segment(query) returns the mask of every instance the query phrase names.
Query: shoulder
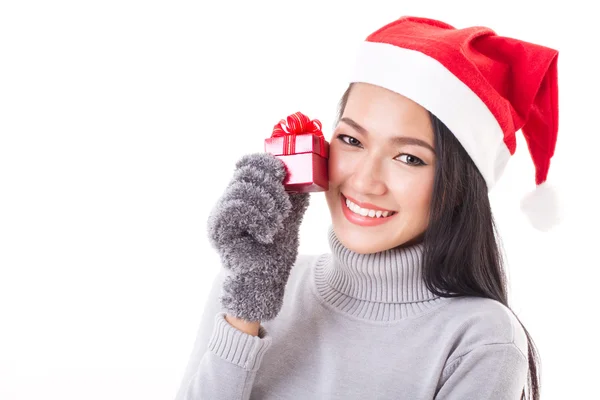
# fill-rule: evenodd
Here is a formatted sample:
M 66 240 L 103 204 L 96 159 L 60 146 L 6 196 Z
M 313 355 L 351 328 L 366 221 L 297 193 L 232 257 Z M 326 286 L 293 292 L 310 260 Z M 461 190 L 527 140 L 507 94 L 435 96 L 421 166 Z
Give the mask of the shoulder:
M 492 299 L 472 296 L 466 296 L 453 299 L 450 310 L 455 317 L 453 325 L 455 330 L 456 350 L 451 358 L 455 358 L 482 346 L 498 344 L 512 344 L 527 358 L 528 350 L 527 337 L 525 331 L 519 321 L 510 308 L 498 301 Z
M 300 254 L 298 255 L 295 263 L 295 267 L 304 268 L 310 268 L 319 260 L 323 257 L 327 256 L 328 254 L 329 253 L 325 253 L 321 254 Z

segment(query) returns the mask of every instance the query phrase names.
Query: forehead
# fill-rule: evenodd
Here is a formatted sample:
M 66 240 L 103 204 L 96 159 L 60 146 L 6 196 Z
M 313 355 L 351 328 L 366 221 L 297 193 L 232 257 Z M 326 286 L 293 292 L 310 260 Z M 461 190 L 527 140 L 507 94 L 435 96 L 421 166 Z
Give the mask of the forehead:
M 378 86 L 365 83 L 355 83 L 350 92 L 342 117 L 349 117 L 366 129 L 369 133 L 379 137 L 402 136 L 412 136 L 426 141 L 433 146 L 433 131 L 429 113 L 425 108 L 408 98 L 392 91 Z

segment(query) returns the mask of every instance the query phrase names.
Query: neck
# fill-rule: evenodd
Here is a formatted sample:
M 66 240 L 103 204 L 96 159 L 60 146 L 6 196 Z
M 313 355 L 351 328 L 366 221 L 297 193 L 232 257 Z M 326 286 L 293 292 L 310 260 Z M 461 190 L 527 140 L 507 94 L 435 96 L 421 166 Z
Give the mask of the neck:
M 344 246 L 339 240 L 331 224 L 327 233 L 332 254 L 320 259 L 315 268 L 315 282 L 319 293 L 326 301 L 340 310 L 363 318 L 377 320 L 394 320 L 417 314 L 438 304 L 442 299 L 428 290 L 422 278 L 422 259 L 424 246 L 422 242 L 407 244 L 375 253 L 364 254 L 355 252 Z

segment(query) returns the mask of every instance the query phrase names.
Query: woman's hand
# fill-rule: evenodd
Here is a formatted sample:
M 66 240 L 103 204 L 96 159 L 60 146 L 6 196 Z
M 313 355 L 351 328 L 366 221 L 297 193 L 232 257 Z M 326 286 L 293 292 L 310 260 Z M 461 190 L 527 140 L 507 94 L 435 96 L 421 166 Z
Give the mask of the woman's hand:
M 262 321 L 274 319 L 281 309 L 285 287 L 292 267 L 296 260 L 299 242 L 299 228 L 309 203 L 309 193 L 286 193 L 283 182 L 287 173 L 284 162 L 269 153 L 255 153 L 242 157 L 236 164 L 235 172 L 231 181 L 209 216 L 208 223 L 208 231 L 210 242 L 220 255 L 224 267 L 232 272 L 223 283 L 224 294 L 220 299 L 222 305 L 230 315 L 248 321 Z

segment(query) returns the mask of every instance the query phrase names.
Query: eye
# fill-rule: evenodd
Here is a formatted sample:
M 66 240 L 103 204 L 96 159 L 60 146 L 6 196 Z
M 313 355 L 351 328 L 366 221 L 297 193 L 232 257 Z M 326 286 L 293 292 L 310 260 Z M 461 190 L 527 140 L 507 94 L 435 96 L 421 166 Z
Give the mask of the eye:
M 397 157 L 407 156 L 406 157 L 407 161 L 402 161 L 409 165 L 419 166 L 422 165 L 426 165 L 422 160 L 417 157 L 414 156 L 409 154 L 402 154 Z
M 427 165 L 419 158 L 410 154 L 403 153 L 394 158 L 400 158 L 398 157 L 406 156 L 407 161 L 400 161 L 406 164 L 412 166 L 422 166 Z M 336 138 L 346 144 L 351 146 L 358 147 L 361 145 L 360 141 L 353 137 L 348 135 L 342 134 L 338 134 Z
M 338 139 L 347 144 L 353 146 L 355 146 L 361 142 L 356 139 L 356 138 L 346 135 L 342 134 L 339 134 L 337 137 Z M 347 141 L 343 139 L 348 138 L 348 141 Z

